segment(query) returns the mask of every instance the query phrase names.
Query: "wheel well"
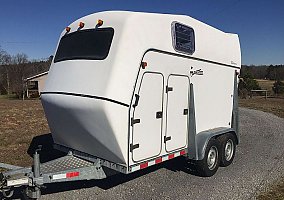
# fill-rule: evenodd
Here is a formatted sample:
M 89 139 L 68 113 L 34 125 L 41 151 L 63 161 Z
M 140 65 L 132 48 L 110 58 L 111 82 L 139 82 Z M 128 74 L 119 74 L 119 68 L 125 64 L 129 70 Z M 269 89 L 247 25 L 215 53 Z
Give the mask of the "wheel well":
M 217 139 L 227 134 L 231 134 L 230 133 L 234 136 L 237 146 L 239 143 L 238 138 L 235 132 L 233 131 L 229 131 L 231 132 L 228 132 L 218 135 L 213 136 L 212 138 Z

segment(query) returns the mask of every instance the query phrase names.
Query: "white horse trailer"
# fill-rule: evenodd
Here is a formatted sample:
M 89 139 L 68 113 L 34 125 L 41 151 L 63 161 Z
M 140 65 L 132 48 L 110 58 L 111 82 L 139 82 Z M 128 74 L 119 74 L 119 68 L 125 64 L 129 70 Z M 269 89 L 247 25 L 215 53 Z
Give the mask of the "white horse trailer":
M 62 32 L 41 99 L 56 148 L 70 153 L 65 157 L 47 163 L 39 164 L 36 152 L 34 169 L 13 170 L 2 175 L 2 179 L 6 181 L 5 187 L 28 184 L 28 197 L 39 197 L 40 185 L 54 182 L 87 179 L 104 178 L 108 175 L 105 168 L 127 174 L 182 155 L 196 161 L 201 176 L 212 176 L 220 165 L 227 166 L 233 161 L 236 146 L 239 142 L 238 125 L 237 90 L 238 76 L 241 66 L 241 59 L 238 35 L 223 32 L 188 16 L 118 11 L 110 11 L 91 14 L 72 23 Z M 31 172 L 21 181 L 10 181 L 7 177 L 25 171 Z

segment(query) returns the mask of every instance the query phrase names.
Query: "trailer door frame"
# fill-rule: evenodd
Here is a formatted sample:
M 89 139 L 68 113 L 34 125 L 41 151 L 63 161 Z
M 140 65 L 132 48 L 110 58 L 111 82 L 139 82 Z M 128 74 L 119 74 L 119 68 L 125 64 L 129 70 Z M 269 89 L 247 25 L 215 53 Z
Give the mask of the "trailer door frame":
M 164 76 L 162 73 L 152 72 L 147 72 L 143 73 L 139 87 L 138 94 L 136 94 L 136 98 L 139 98 L 131 116 L 132 134 L 132 143 L 130 146 L 130 150 L 132 153 L 132 159 L 134 162 L 138 162 L 152 158 L 157 156 L 161 154 L 162 148 L 162 140 L 163 122 L 164 84 Z
M 185 75 L 175 74 L 170 74 L 168 77 L 166 90 L 167 94 L 166 115 L 166 129 L 164 141 L 165 143 L 165 148 L 166 152 L 171 152 L 186 147 L 188 143 L 187 140 L 188 132 L 189 128 L 188 124 L 189 120 L 189 89 L 190 81 L 189 77 Z

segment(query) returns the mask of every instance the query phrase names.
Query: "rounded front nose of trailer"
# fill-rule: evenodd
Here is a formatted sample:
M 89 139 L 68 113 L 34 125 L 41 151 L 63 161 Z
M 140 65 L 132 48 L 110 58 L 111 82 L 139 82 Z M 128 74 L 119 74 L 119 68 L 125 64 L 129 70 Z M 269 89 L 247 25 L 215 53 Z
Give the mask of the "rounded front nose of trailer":
M 127 159 L 127 151 L 128 116 L 128 107 L 100 99 L 96 99 L 87 97 L 59 94 L 42 94 L 42 102 L 52 134 L 55 143 L 79 151 L 117 163 L 126 163 Z

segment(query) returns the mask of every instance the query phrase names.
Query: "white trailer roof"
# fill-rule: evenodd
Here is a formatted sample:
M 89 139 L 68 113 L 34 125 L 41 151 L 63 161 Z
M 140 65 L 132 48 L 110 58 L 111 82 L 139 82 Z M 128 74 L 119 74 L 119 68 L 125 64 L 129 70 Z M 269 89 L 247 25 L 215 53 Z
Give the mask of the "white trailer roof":
M 104 27 L 114 27 L 117 34 L 119 34 L 120 44 L 119 42 L 120 50 L 115 54 L 122 54 L 126 53 L 130 56 L 136 52 L 135 50 L 141 49 L 145 51 L 150 48 L 153 48 L 176 53 L 172 44 L 172 38 L 171 23 L 176 21 L 189 26 L 193 28 L 195 32 L 195 37 L 196 49 L 192 57 L 200 58 L 230 65 L 240 66 L 240 52 L 238 34 L 226 33 L 206 24 L 191 17 L 183 15 L 162 14 L 122 11 L 106 11 L 104 12 L 95 13 L 84 17 L 72 23 L 73 30 L 77 30 L 79 21 L 86 22 L 86 28 L 93 28 L 98 18 L 104 20 Z M 62 36 L 66 33 L 63 30 Z
M 181 55 L 190 56 L 195 58 L 237 67 L 241 67 L 240 48 L 238 37 L 236 34 L 228 34 L 190 17 L 182 15 L 160 14 L 121 11 L 106 11 L 92 14 L 84 17 L 70 24 L 71 32 L 77 31 L 79 22 L 85 22 L 84 29 L 94 29 L 98 19 L 102 19 L 105 23 L 99 28 L 110 27 L 114 28 L 114 35 L 108 57 L 106 59 L 93 61 L 85 60 L 75 60 L 59 62 L 54 64 L 50 71 L 50 76 L 45 91 L 48 92 L 60 91 L 100 96 L 112 99 L 129 105 L 132 95 L 132 91 L 143 55 L 150 49 L 154 49 L 172 53 L 177 53 Z M 195 39 L 195 52 L 191 55 L 174 51 L 171 26 L 174 21 L 187 25 L 194 29 Z M 63 79 L 67 79 L 59 84 L 57 80 Z M 66 33 L 65 29 L 60 36 L 63 37 Z M 89 85 L 96 85 L 95 89 Z M 73 66 L 80 66 L 80 69 Z

